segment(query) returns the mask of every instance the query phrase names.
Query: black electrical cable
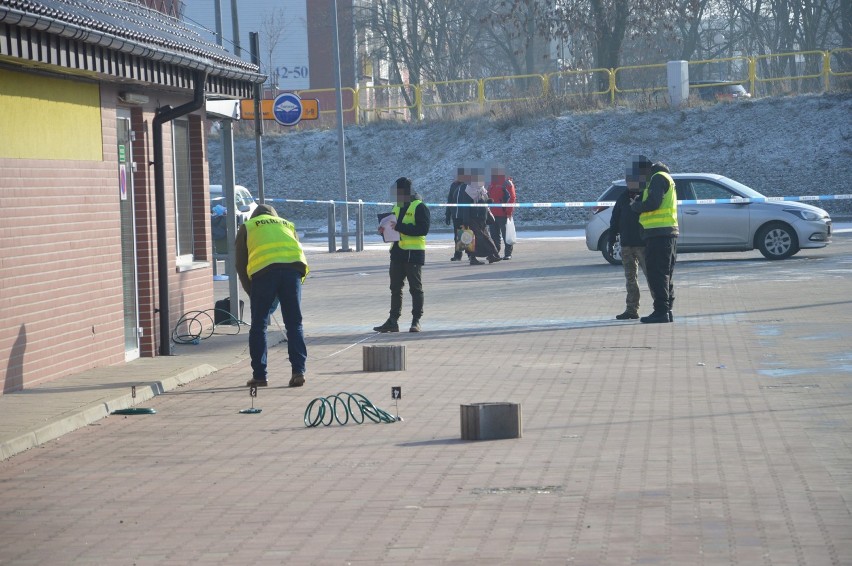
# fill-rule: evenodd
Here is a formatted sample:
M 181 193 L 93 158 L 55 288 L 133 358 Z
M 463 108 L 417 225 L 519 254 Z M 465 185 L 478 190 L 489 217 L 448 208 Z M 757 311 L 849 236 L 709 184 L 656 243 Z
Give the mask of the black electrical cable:
M 246 325 L 246 323 L 234 317 L 229 311 L 214 308 L 202 311 L 190 311 L 186 313 L 179 319 L 172 332 L 172 340 L 178 344 L 197 344 L 215 334 L 222 335 L 236 335 L 240 333 L 242 325 Z M 237 330 L 229 332 L 222 332 L 218 330 L 224 326 Z M 221 322 L 215 323 L 215 313 L 220 313 L 220 318 L 225 319 Z

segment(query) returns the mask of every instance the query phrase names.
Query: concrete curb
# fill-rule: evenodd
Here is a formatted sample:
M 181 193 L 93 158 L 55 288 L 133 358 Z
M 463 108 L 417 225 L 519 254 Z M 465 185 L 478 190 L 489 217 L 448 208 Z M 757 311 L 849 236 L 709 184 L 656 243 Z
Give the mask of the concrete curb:
M 129 393 L 123 393 L 105 401 L 100 401 L 56 419 L 35 430 L 10 439 L 0 443 L 0 461 L 58 438 L 66 434 L 89 425 L 111 415 L 112 411 L 128 408 L 146 401 L 156 396 L 213 373 L 222 369 L 206 364 L 201 364 L 164 380 L 139 384 L 136 388 L 136 399 Z

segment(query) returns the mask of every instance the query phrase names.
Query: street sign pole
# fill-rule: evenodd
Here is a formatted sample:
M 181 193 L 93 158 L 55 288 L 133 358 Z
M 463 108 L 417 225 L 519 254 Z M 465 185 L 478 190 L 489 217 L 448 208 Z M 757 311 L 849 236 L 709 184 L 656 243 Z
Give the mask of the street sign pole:
M 348 239 L 348 199 L 345 158 L 344 128 L 342 104 L 342 94 L 338 30 L 337 0 L 332 0 L 333 46 L 334 63 L 336 71 L 336 109 L 338 129 L 339 164 L 339 172 L 341 187 L 341 196 L 344 203 L 342 207 L 341 233 L 342 237 L 342 251 L 350 251 Z
M 263 129 L 263 119 L 261 111 L 261 84 L 254 84 L 254 117 L 256 144 L 256 154 L 257 172 L 258 192 L 259 200 L 261 204 L 265 203 L 263 159 L 262 143 Z M 252 61 L 256 65 L 260 66 L 258 32 L 250 32 L 250 49 Z

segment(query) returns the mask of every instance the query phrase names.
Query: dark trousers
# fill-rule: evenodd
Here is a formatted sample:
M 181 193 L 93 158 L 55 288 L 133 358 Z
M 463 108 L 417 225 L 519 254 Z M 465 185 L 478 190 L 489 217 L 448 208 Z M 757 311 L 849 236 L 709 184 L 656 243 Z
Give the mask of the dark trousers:
M 498 255 L 500 251 L 502 243 L 505 242 L 507 222 L 508 218 L 504 216 L 495 216 L 495 222 L 489 226 L 491 237 L 496 247 Z M 505 244 L 505 256 L 512 256 L 513 245 Z
M 250 302 L 251 310 L 251 325 L 249 333 L 249 350 L 254 379 L 267 379 L 267 328 L 270 317 L 279 302 L 284 321 L 288 344 L 288 351 L 292 372 L 304 373 L 306 369 L 307 350 L 304 338 L 300 303 L 301 299 L 301 274 L 291 268 L 269 268 L 252 277 Z
M 673 270 L 676 262 L 677 236 L 663 237 L 652 237 L 645 240 L 645 262 L 648 285 L 654 301 L 654 312 L 666 312 L 671 311 L 675 297 L 673 283 Z
M 469 228 L 473 231 L 475 239 L 475 252 L 468 252 L 468 257 L 493 257 L 499 254 L 499 250 L 491 238 L 489 226 L 484 223 L 477 222 L 470 225 Z
M 414 319 L 419 319 L 423 316 L 424 296 L 422 284 L 422 266 L 414 263 L 391 261 L 389 270 L 391 297 L 390 319 L 395 321 L 399 319 L 402 313 L 403 291 L 406 278 L 408 281 L 410 294 L 412 298 L 412 307 L 411 314 Z

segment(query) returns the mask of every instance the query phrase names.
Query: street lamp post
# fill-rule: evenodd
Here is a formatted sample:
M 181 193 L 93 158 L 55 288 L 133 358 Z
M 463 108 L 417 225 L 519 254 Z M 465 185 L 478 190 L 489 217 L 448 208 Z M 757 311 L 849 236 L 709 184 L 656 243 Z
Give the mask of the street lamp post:
M 344 202 L 341 212 L 341 221 L 342 251 L 350 251 L 348 239 L 348 195 L 346 175 L 345 154 L 343 113 L 342 106 L 342 93 L 338 29 L 337 0 L 332 0 L 333 48 L 336 82 L 336 107 L 339 154 L 339 172 L 341 187 L 341 197 Z

